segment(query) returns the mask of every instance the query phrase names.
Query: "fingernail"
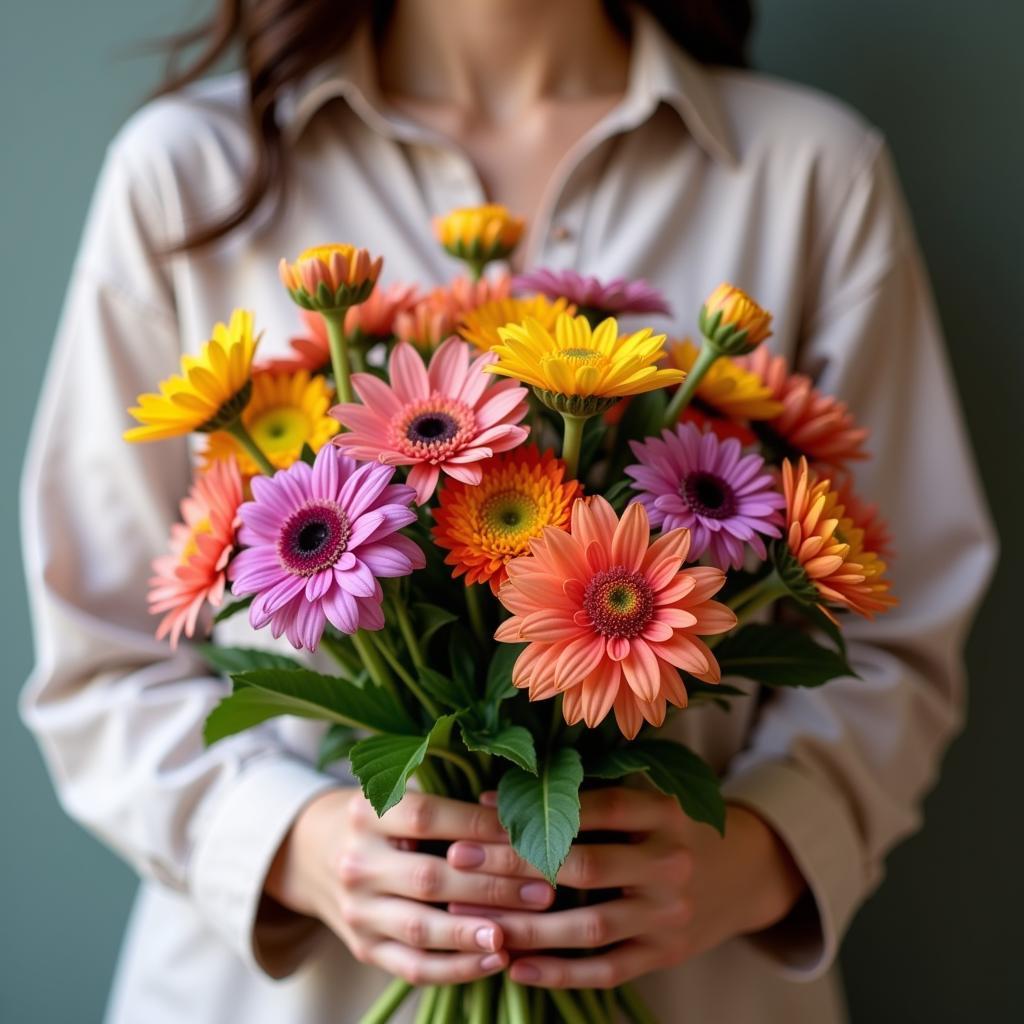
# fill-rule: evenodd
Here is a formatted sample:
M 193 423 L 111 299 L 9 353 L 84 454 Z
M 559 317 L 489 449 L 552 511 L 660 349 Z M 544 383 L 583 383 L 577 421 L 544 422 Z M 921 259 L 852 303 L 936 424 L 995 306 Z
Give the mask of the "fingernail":
M 542 882 L 534 881 L 523 885 L 520 889 L 520 896 L 524 903 L 539 905 L 543 905 L 547 904 L 550 898 L 552 890 L 548 885 Z
M 497 806 L 498 797 L 496 791 L 485 791 L 480 794 L 479 799 L 480 804 L 492 807 Z
M 449 851 L 449 859 L 453 866 L 460 868 L 476 868 L 483 864 L 485 857 L 485 851 L 480 845 L 460 842 L 453 845 Z
M 519 982 L 528 983 L 538 981 L 542 975 L 539 969 L 532 965 L 522 962 L 518 962 L 511 967 L 511 975 L 513 980 Z
M 487 971 L 492 971 L 500 969 L 503 964 L 503 959 L 499 954 L 493 953 L 482 958 L 480 962 L 481 969 Z
M 485 950 L 494 951 L 497 949 L 497 942 L 495 929 L 486 927 L 481 927 L 475 933 L 475 941 L 480 948 Z

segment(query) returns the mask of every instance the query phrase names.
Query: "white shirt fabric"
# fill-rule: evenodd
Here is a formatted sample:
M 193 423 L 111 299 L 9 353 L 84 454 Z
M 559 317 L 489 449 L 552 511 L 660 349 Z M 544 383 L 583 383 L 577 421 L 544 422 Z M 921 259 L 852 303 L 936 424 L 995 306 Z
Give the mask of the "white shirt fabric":
M 143 879 L 109 1007 L 110 1024 L 339 1024 L 355 1020 L 385 983 L 382 975 L 358 964 L 324 927 L 261 902 L 262 881 L 274 853 L 300 808 L 337 779 L 313 767 L 320 725 L 281 719 L 205 749 L 200 726 L 226 688 L 185 644 L 175 655 L 155 639 L 144 601 L 151 558 L 162 552 L 191 475 L 186 441 L 125 445 L 126 407 L 175 368 L 236 305 L 255 309 L 264 356 L 283 352 L 300 321 L 277 278 L 277 261 L 315 243 L 344 240 L 386 255 L 383 280 L 441 284 L 458 269 L 431 237 L 431 215 L 486 200 L 476 171 L 455 145 L 387 110 L 375 90 L 371 48 L 366 34 L 291 94 L 280 112 L 292 154 L 291 190 L 278 217 L 263 216 L 209 249 L 163 260 L 158 252 L 186 226 L 209 220 L 237 197 L 248 159 L 243 82 L 236 76 L 220 77 L 141 110 L 111 145 L 78 255 L 33 434 L 23 485 L 25 548 L 38 659 L 21 703 L 67 811 L 134 866 Z M 668 294 L 676 316 L 649 322 L 678 335 L 690 332 L 702 298 L 723 279 L 741 285 L 776 314 L 772 347 L 843 399 L 872 431 L 872 460 L 857 470 L 859 492 L 885 509 L 899 551 L 891 571 L 901 607 L 873 622 L 848 622 L 852 661 L 861 678 L 736 700 L 730 714 L 709 706 L 678 715 L 676 732 L 725 774 L 728 798 L 753 808 L 781 835 L 807 879 L 812 898 L 781 925 L 645 979 L 640 987 L 666 1020 L 829 1023 L 845 1015 L 833 962 L 852 914 L 881 881 L 885 851 L 919 826 L 921 797 L 934 782 L 942 750 L 963 719 L 963 638 L 994 561 L 995 541 L 969 452 L 926 277 L 885 144 L 877 131 L 832 98 L 757 73 L 701 67 L 680 52 L 649 17 L 637 14 L 628 90 L 622 101 L 563 160 L 527 238 L 526 264 L 649 279 Z M 268 644 L 238 616 L 217 634 L 225 642 Z

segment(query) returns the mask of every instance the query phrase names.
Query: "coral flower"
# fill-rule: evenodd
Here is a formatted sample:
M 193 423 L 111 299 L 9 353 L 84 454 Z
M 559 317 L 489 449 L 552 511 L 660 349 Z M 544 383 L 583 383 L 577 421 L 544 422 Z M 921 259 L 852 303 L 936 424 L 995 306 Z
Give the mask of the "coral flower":
M 470 347 L 455 337 L 440 345 L 427 368 L 411 344 L 397 343 L 388 363 L 390 386 L 370 373 L 353 374 L 352 383 L 362 402 L 336 406 L 331 414 L 352 432 L 337 436 L 333 441 L 356 458 L 377 460 L 390 465 L 411 465 L 408 481 L 415 490 L 420 505 L 430 499 L 441 472 L 470 485 L 477 485 L 483 476 L 479 462 L 519 445 L 527 437 L 527 428 L 518 425 L 527 412 L 527 392 L 512 381 L 495 384 L 482 370 L 494 358 L 489 352 L 470 362 Z
M 782 464 L 783 488 L 786 500 L 787 548 L 799 572 L 794 580 L 788 566 L 781 566 L 780 572 L 794 594 L 809 603 L 816 599 L 819 609 L 835 620 L 827 605 L 846 608 L 868 618 L 893 606 L 898 602 L 889 592 L 891 584 L 884 577 L 885 563 L 864 545 L 864 531 L 847 513 L 829 479 L 817 480 L 803 457 L 796 467 L 787 459 Z
M 366 300 L 375 285 L 382 266 L 382 258 L 373 259 L 367 250 L 344 244 L 333 244 L 310 248 L 303 251 L 293 264 L 282 258 L 279 264 L 279 277 L 295 303 L 305 309 L 329 312 L 346 308 Z
M 460 316 L 490 302 L 509 297 L 511 290 L 511 276 L 505 271 L 476 281 L 463 275 L 453 279 L 443 288 L 437 289 L 435 293 L 444 293 L 450 306 Z
M 507 298 L 491 301 L 464 314 L 458 325 L 458 334 L 481 351 L 487 351 L 501 342 L 497 329 L 512 323 L 520 323 L 530 317 L 548 330 L 553 330 L 556 318 L 563 313 L 573 314 L 577 311 L 564 298 L 551 301 L 542 294 L 526 298 Z
M 253 334 L 252 313 L 235 309 L 228 325 L 219 323 L 214 326 L 212 336 L 197 356 L 183 355 L 181 360 L 182 376 L 175 375 L 159 383 L 160 394 L 149 393 L 138 396 L 138 406 L 128 410 L 141 425 L 123 433 L 126 441 L 152 441 L 193 433 L 223 429 L 236 420 L 249 399 L 251 387 L 251 366 L 258 340 Z
M 414 307 L 399 314 L 395 321 L 395 336 L 401 342 L 408 342 L 423 353 L 430 353 L 444 341 L 454 335 L 458 314 L 446 293 L 430 295 L 418 303 Z
M 299 458 L 306 444 L 316 453 L 338 431 L 338 423 L 327 414 L 334 398 L 323 376 L 311 377 L 307 370 L 294 373 L 261 373 L 254 376 L 252 395 L 242 417 L 243 424 L 258 446 L 277 469 L 287 468 Z M 209 435 L 207 446 L 203 454 L 206 464 L 227 458 L 237 459 L 242 474 L 249 478 L 263 471 L 231 434 L 220 431 Z
M 591 415 L 611 407 L 618 398 L 654 390 L 667 385 L 680 383 L 685 375 L 679 370 L 659 368 L 658 363 L 664 356 L 665 335 L 656 335 L 648 328 L 623 337 L 619 335 L 617 322 L 611 317 L 592 329 L 586 318 L 563 313 L 556 318 L 553 331 L 532 319 L 498 328 L 501 343 L 490 350 L 499 358 L 486 367 L 487 372 L 514 377 L 534 387 L 541 401 L 557 411 L 572 415 Z
M 394 469 L 377 464 L 359 464 L 329 444 L 320 451 L 312 467 L 301 461 L 271 477 L 256 477 L 252 483 L 254 500 L 241 505 L 239 541 L 246 546 L 231 563 L 229 574 L 235 596 L 255 595 L 249 611 L 250 624 L 257 630 L 269 624 L 274 638 L 284 634 L 296 649 L 316 650 L 328 622 L 348 635 L 360 629 L 377 630 L 383 627 L 381 578 L 405 576 L 426 563 L 418 545 L 397 532 L 417 518 L 409 506 L 414 494 L 409 486 L 391 483 Z
M 707 551 L 713 564 L 721 568 L 741 568 L 748 544 L 762 561 L 768 556 L 762 537 L 781 537 L 779 511 L 786 504 L 771 475 L 764 472 L 764 458 L 755 454 L 743 455 L 739 441 L 732 439 L 722 440 L 712 433 L 703 433 L 693 424 L 679 424 L 674 431 L 664 430 L 660 438 L 649 438 L 644 442 L 629 442 L 639 464 L 627 467 L 624 472 L 633 479 L 639 500 L 647 509 L 651 524 L 667 531 L 682 527 L 691 530 L 690 558 L 697 560 Z
M 234 548 L 239 508 L 243 500 L 242 483 L 237 464 L 227 459 L 196 479 L 188 495 L 181 503 L 182 522 L 171 527 L 170 554 L 154 559 L 153 566 L 154 575 L 149 582 L 148 606 L 152 614 L 164 614 L 156 633 L 157 640 L 169 635 L 171 646 L 176 647 L 181 635 L 192 637 L 203 605 L 220 606 L 225 591 L 226 569 Z
M 455 578 L 465 573 L 467 584 L 488 583 L 495 594 L 507 575 L 505 565 L 512 559 L 528 553 L 531 539 L 539 537 L 544 527 L 568 529 L 571 505 L 580 492 L 580 485 L 574 480 L 565 481 L 565 464 L 548 453 L 541 456 L 535 446 L 523 446 L 484 463 L 482 481 L 476 486 L 447 480 L 439 491 L 439 507 L 433 512 L 436 524 L 432 532 L 437 544 L 449 552 L 444 561 L 454 567 Z
M 514 290 L 520 292 L 539 292 L 553 300 L 562 298 L 575 305 L 590 318 L 644 313 L 669 315 L 671 310 L 662 293 L 646 281 L 617 278 L 603 283 L 595 277 L 582 275 L 572 270 L 537 269 L 516 277 L 513 282 Z
M 741 355 L 752 351 L 771 335 L 771 314 L 764 310 L 745 292 L 727 283 L 718 286 L 705 301 L 701 308 L 698 321 L 701 332 L 720 354 Z
M 816 389 L 810 378 L 802 374 L 789 374 L 784 357 L 771 355 L 767 349 L 759 349 L 741 361 L 742 365 L 758 376 L 770 390 L 773 398 L 784 406 L 778 415 L 756 426 L 758 434 L 767 446 L 778 450 L 781 455 L 794 459 L 802 456 L 834 468 L 843 468 L 847 462 L 868 458 L 863 446 L 869 432 L 866 428 L 859 427 L 843 402 Z
M 504 206 L 497 204 L 488 204 L 475 207 L 455 209 L 443 216 L 434 217 L 435 235 L 449 254 L 479 267 L 492 260 L 504 258 L 511 253 L 521 238 L 524 227 L 524 219 L 512 215 Z
M 689 531 L 673 530 L 650 544 L 648 516 L 642 504 L 628 505 L 620 522 L 606 499 L 594 497 L 574 502 L 569 533 L 549 526 L 531 546 L 531 555 L 511 561 L 507 567 L 509 577 L 498 596 L 512 614 L 494 633 L 498 641 L 529 644 L 513 666 L 513 684 L 528 689 L 531 701 L 564 693 L 563 714 L 570 724 L 583 720 L 593 728 L 614 708 L 619 728 L 629 738 L 635 737 L 644 719 L 657 727 L 664 722 L 667 702 L 684 707 L 687 699 L 679 668 L 707 682 L 718 682 L 721 670 L 701 636 L 725 633 L 737 623 L 732 610 L 710 599 L 723 585 L 725 575 L 714 567 L 681 568 L 689 549 Z

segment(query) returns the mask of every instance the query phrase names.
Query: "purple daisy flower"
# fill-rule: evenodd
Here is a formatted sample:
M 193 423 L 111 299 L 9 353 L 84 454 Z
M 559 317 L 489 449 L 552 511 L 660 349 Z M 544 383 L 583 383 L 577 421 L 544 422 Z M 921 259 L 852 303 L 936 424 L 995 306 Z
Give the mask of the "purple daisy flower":
M 711 562 L 722 569 L 742 567 L 745 543 L 763 560 L 768 556 L 762 536 L 781 537 L 781 512 L 786 503 L 771 474 L 763 472 L 765 459 L 755 454 L 743 455 L 738 439 L 721 439 L 711 432 L 702 433 L 693 423 L 685 423 L 643 442 L 629 442 L 639 464 L 624 469 L 647 512 L 652 525 L 666 531 L 684 526 L 691 531 L 690 557 L 695 560 L 708 551 Z
M 269 624 L 274 638 L 284 634 L 295 648 L 316 649 L 328 622 L 344 633 L 353 634 L 359 629 L 377 630 L 383 627 L 382 592 L 378 578 L 404 576 L 426 564 L 422 550 L 412 541 L 396 532 L 417 518 L 410 506 L 416 492 L 409 486 L 391 483 L 395 468 L 377 463 L 360 464 L 330 444 L 320 450 L 312 467 L 301 461 L 271 477 L 255 477 L 252 482 L 254 500 L 241 504 L 238 540 L 246 547 L 233 559 L 228 572 L 234 596 L 255 595 L 248 617 L 255 630 Z
M 515 277 L 513 281 L 513 289 L 518 292 L 542 293 L 553 300 L 563 297 L 577 306 L 581 313 L 592 312 L 608 315 L 651 313 L 669 315 L 671 311 L 662 293 L 644 280 L 630 280 L 619 278 L 603 283 L 593 276 L 584 276 L 572 270 L 555 271 L 546 269 L 537 269 Z

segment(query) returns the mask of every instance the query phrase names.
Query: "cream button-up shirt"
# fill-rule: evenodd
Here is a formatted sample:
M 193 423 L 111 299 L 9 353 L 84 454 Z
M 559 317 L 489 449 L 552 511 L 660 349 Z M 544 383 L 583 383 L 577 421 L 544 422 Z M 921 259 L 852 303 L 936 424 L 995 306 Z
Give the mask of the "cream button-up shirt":
M 355 1020 L 383 985 L 383 976 L 358 964 L 324 927 L 260 902 L 263 879 L 276 848 L 303 804 L 339 780 L 314 769 L 319 725 L 285 718 L 204 749 L 201 723 L 227 688 L 186 645 L 175 654 L 155 639 L 144 601 L 150 560 L 161 551 L 191 477 L 187 442 L 125 445 L 126 406 L 177 368 L 181 350 L 195 350 L 234 305 L 255 309 L 265 356 L 282 351 L 298 326 L 296 311 L 276 279 L 277 259 L 326 240 L 345 240 L 386 255 L 384 279 L 441 284 L 457 269 L 431 237 L 430 215 L 486 199 L 474 168 L 452 143 L 389 112 L 375 91 L 371 50 L 365 36 L 289 96 L 280 113 L 294 161 L 290 192 L 278 218 L 262 217 L 209 249 L 165 260 L 158 253 L 186 225 L 209 219 L 236 198 L 248 158 L 242 80 L 226 76 L 148 106 L 130 121 L 110 148 L 88 220 L 38 413 L 24 480 L 25 545 L 38 659 L 21 704 L 68 812 L 131 863 L 143 878 L 108 1012 L 112 1024 L 337 1024 Z M 651 323 L 678 335 L 689 331 L 702 298 L 723 278 L 744 287 L 776 314 L 772 346 L 845 400 L 871 432 L 872 459 L 856 472 L 859 491 L 882 506 L 895 534 L 894 588 L 903 604 L 875 622 L 849 622 L 851 658 L 860 676 L 810 690 L 778 690 L 735 701 L 731 713 L 704 706 L 676 716 L 677 733 L 725 774 L 728 797 L 763 816 L 788 845 L 810 888 L 804 906 L 771 932 L 734 941 L 641 983 L 664 1021 L 831 1021 L 844 1017 L 834 960 L 849 918 L 881 880 L 885 852 L 919 825 L 921 797 L 935 780 L 941 753 L 962 720 L 964 635 L 993 565 L 995 543 L 966 440 L 926 277 L 887 150 L 877 131 L 827 96 L 751 72 L 700 67 L 677 49 L 652 20 L 637 14 L 628 89 L 621 103 L 577 144 L 554 176 L 527 242 L 526 264 L 649 279 L 666 292 L 677 315 Z M 238 617 L 222 629 L 226 641 L 266 644 Z

